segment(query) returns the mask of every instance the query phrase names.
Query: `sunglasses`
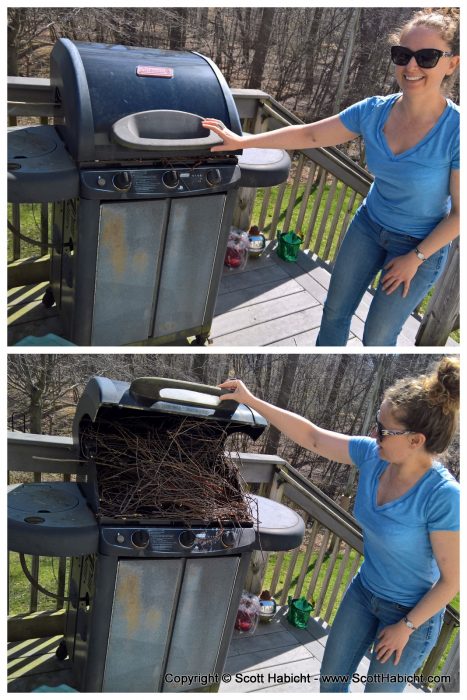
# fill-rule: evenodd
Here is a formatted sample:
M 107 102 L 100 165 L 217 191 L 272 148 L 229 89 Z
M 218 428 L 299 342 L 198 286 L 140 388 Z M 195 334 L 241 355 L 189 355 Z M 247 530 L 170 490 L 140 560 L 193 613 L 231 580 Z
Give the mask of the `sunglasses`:
M 391 59 L 393 63 L 399 66 L 407 66 L 413 56 L 420 68 L 432 68 L 436 66 L 441 57 L 451 57 L 455 54 L 451 52 L 446 52 L 436 49 L 428 48 L 419 50 L 414 52 L 408 48 L 401 46 L 391 46 Z
M 401 431 L 385 429 L 382 425 L 380 421 L 380 411 L 378 411 L 376 415 L 376 430 L 377 436 L 380 441 L 387 436 L 397 436 L 410 434 L 414 432 L 414 431 L 407 430 Z

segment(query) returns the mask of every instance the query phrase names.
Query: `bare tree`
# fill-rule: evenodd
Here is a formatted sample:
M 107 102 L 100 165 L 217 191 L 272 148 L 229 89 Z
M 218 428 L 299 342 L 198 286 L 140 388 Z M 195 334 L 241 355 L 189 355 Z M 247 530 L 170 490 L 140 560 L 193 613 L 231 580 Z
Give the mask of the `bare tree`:
M 272 31 L 274 18 L 276 10 L 266 6 L 262 11 L 260 24 L 255 42 L 255 48 L 250 70 L 250 74 L 248 82 L 248 87 L 252 89 L 257 89 L 261 88 L 263 76 L 270 39 Z
M 295 354 L 291 354 L 286 357 L 286 361 L 283 368 L 282 376 L 278 396 L 275 403 L 281 408 L 288 409 L 292 395 L 292 392 L 299 363 L 299 356 Z M 272 425 L 269 429 L 267 438 L 263 450 L 265 454 L 276 454 L 280 441 L 280 431 Z
M 339 80 L 336 90 L 332 110 L 337 113 L 339 111 L 343 97 L 344 88 L 348 79 L 348 75 L 353 51 L 354 44 L 361 12 L 361 8 L 349 9 L 348 20 L 346 26 L 346 46 L 340 69 Z
M 182 49 L 185 47 L 186 37 L 186 26 L 188 14 L 188 8 L 174 8 L 173 13 L 173 20 L 169 30 L 169 48 L 172 50 Z

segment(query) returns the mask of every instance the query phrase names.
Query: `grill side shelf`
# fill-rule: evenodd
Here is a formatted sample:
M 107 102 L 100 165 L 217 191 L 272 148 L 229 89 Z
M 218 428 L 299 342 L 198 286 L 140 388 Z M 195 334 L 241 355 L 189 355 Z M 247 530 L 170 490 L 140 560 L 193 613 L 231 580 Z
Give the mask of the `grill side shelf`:
M 53 556 L 79 556 L 98 552 L 98 525 L 94 515 L 87 505 L 77 483 L 49 482 L 40 483 L 15 484 L 8 488 L 8 546 L 9 550 L 27 554 Z
M 79 186 L 79 177 L 77 165 L 67 151 L 55 128 L 49 125 L 40 125 L 24 127 L 13 127 L 8 130 L 8 201 L 15 203 L 43 203 L 72 199 L 78 196 Z

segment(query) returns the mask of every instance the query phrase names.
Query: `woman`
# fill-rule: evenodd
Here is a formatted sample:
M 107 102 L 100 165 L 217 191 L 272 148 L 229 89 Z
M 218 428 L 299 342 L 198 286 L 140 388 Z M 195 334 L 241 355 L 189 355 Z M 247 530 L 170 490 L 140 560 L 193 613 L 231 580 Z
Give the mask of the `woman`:
M 363 530 L 364 561 L 344 596 L 330 631 L 321 668 L 321 692 L 349 692 L 350 682 L 368 648 L 374 645 L 367 677 L 366 692 L 403 692 L 408 676 L 415 674 L 435 644 L 441 628 L 445 607 L 459 590 L 459 485 L 435 457 L 446 449 L 456 429 L 459 399 L 459 363 L 457 359 L 446 357 L 432 374 L 398 381 L 386 392 L 376 418 L 374 437 L 352 437 L 322 429 L 302 417 L 274 406 L 253 396 L 240 380 L 229 380 L 219 386 L 233 391 L 222 396 L 220 400 L 233 399 L 256 410 L 287 436 L 302 446 L 332 461 L 357 465 L 359 476 L 354 513 Z
M 403 324 L 438 279 L 446 263 L 450 241 L 459 235 L 459 108 L 442 94 L 443 83 L 456 72 L 459 64 L 458 47 L 459 25 L 457 8 L 444 10 L 420 10 L 400 31 L 391 52 L 400 93 L 382 97 L 372 97 L 357 103 L 334 116 L 312 124 L 287 127 L 265 134 L 239 137 L 215 119 L 205 119 L 202 124 L 223 138 L 223 144 L 212 149 L 218 151 L 250 147 L 283 148 L 291 150 L 332 146 L 346 142 L 361 134 L 365 140 L 367 164 L 375 179 L 366 198 L 356 214 L 346 234 L 334 266 L 317 341 L 319 346 L 341 346 L 347 343 L 352 316 L 375 275 L 382 269 L 381 278 L 366 319 L 363 344 L 369 346 L 394 346 Z

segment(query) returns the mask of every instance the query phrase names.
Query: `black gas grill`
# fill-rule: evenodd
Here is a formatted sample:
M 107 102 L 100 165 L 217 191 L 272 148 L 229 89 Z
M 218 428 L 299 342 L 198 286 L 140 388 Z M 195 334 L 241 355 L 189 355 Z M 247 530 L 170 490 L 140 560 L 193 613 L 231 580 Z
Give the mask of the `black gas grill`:
M 202 688 L 202 680 L 186 688 L 174 679 L 182 675 L 220 674 L 223 668 L 252 550 L 288 550 L 301 544 L 305 524 L 296 513 L 278 503 L 241 493 L 238 474 L 233 473 L 227 501 L 221 498 L 218 504 L 224 514 L 212 518 L 186 511 L 181 495 L 160 493 L 130 501 L 139 490 L 150 491 L 150 482 L 141 482 L 142 461 L 137 459 L 133 442 L 122 443 L 121 436 L 133 435 L 141 450 L 146 437 L 166 445 L 166 462 L 154 460 L 153 471 L 161 470 L 166 484 L 172 481 L 170 446 L 163 439 L 176 429 L 184 435 L 176 450 L 197 449 L 203 428 L 210 440 L 215 433 L 219 434 L 218 447 L 226 436 L 243 431 L 255 440 L 267 426 L 263 418 L 246 406 L 218 401 L 219 389 L 169 380 L 139 379 L 130 384 L 97 377 L 90 381 L 77 407 L 73 430 L 76 453 L 82 461 L 81 480 L 78 484 L 27 484 L 14 487 L 9 494 L 9 547 L 14 551 L 72 557 L 65 642 L 60 651 L 72 660 L 77 686 L 82 691 L 123 692 L 156 692 Z M 105 504 L 108 498 L 107 469 L 111 468 L 119 484 L 112 513 Z M 213 454 L 199 478 L 219 478 L 219 462 Z M 112 463 L 102 445 L 108 441 L 120 458 Z
M 54 201 L 52 269 L 52 292 L 68 337 L 79 345 L 114 345 L 152 343 L 175 343 L 194 335 L 202 343 L 209 333 L 238 186 L 274 185 L 286 179 L 290 164 L 287 154 L 280 151 L 264 152 L 264 163 L 239 153 L 211 153 L 210 148 L 221 140 L 201 126 L 202 117 L 220 118 L 231 130 L 241 135 L 241 126 L 233 99 L 223 76 L 211 60 L 197 53 L 92 44 L 60 39 L 51 53 L 51 80 L 62 116 L 56 125 L 13 129 L 9 135 L 9 201 L 21 202 Z

